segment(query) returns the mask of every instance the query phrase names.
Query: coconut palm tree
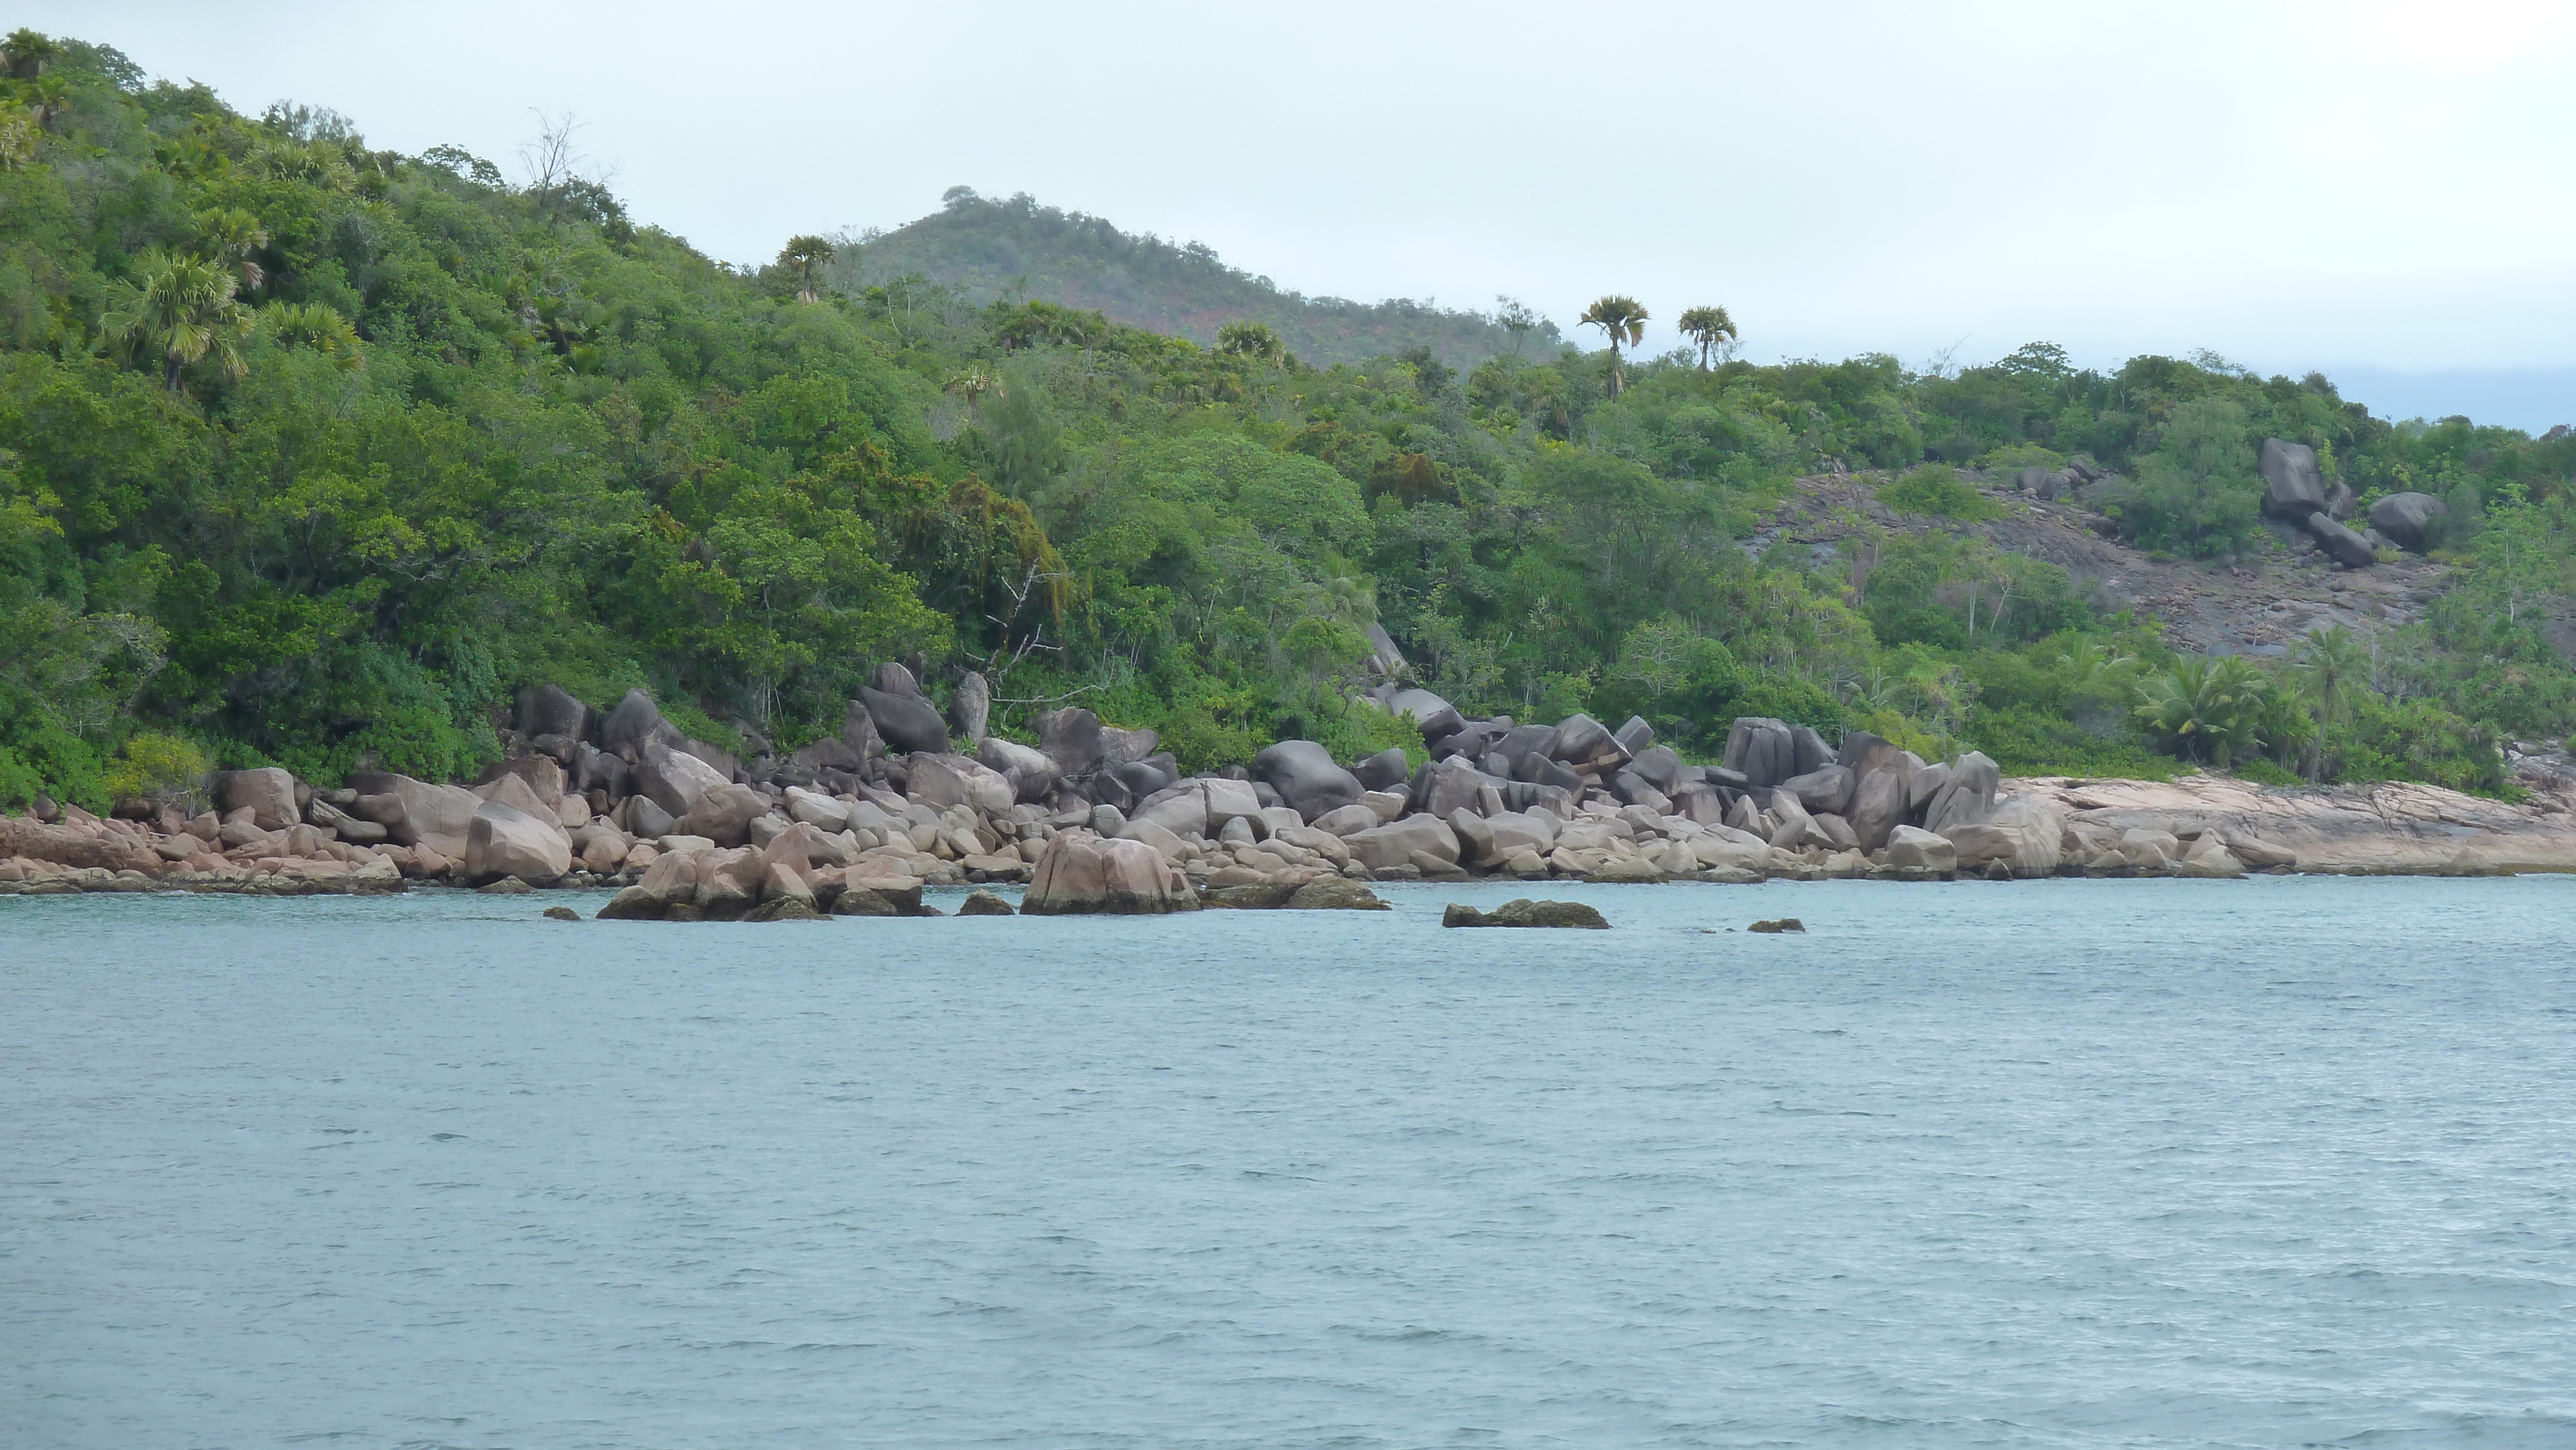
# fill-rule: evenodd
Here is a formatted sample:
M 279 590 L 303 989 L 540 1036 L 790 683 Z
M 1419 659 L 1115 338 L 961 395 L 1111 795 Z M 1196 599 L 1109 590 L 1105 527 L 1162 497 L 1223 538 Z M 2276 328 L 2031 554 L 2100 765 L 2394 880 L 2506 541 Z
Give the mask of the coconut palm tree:
M 797 267 L 800 271 L 800 288 L 796 300 L 803 304 L 820 301 L 814 286 L 814 271 L 817 266 L 827 264 L 836 257 L 836 249 L 826 238 L 813 235 L 801 235 L 791 238 L 779 256 L 779 265 Z
M 264 282 L 266 273 L 254 257 L 271 239 L 254 213 L 239 208 L 199 211 L 192 219 L 206 248 L 217 261 L 237 269 L 241 292 L 256 291 Z
M 228 376 L 239 378 L 245 369 L 237 344 L 249 321 L 249 311 L 236 298 L 237 278 L 217 262 L 155 251 L 139 258 L 140 285 L 124 283 L 101 318 L 101 330 L 109 340 L 134 356 L 157 358 L 169 391 L 181 392 L 184 367 L 212 354 Z
M 2324 772 L 2324 741 L 2335 725 L 2345 697 L 2369 671 L 2366 645 L 2344 626 L 2311 630 L 2292 656 L 2301 690 L 2315 703 L 2318 728 L 2311 747 L 2309 778 L 2320 779 Z
M 1609 393 L 1614 398 L 1624 389 L 1624 375 L 1621 365 L 1620 348 L 1623 342 L 1632 346 L 1642 343 L 1644 324 L 1650 319 L 1647 310 L 1633 298 L 1614 294 L 1600 297 L 1578 319 L 1580 324 L 1601 327 L 1606 334 L 1611 355 Z
M 1679 331 L 1698 343 L 1701 353 L 1700 368 L 1704 371 L 1709 370 L 1712 351 L 1721 343 L 1730 345 L 1738 341 L 1738 331 L 1726 309 L 1721 306 L 1700 306 L 1685 311 L 1678 320 Z

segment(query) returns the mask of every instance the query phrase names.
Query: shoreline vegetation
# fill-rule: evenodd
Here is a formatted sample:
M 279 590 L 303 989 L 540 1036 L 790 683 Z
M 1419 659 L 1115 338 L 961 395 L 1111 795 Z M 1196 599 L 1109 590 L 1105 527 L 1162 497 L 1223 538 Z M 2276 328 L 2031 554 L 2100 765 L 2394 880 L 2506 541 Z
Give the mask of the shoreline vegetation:
M 2336 840 L 2383 840 L 2392 869 L 2445 870 L 2493 846 L 2509 864 L 2562 804 L 2546 768 L 2576 718 L 2570 578 L 2576 435 L 2374 417 L 2321 377 L 2263 377 L 2206 354 L 2084 369 L 2044 342 L 1979 367 L 1907 367 L 1885 355 L 1754 365 L 1716 300 L 1603 295 L 1567 330 L 1505 298 L 1487 315 L 1309 299 L 1095 219 L 953 192 L 934 216 L 879 237 L 789 237 L 770 264 L 730 266 L 630 214 L 553 125 L 513 169 L 444 145 L 414 156 L 371 147 L 349 118 L 284 102 L 250 117 L 199 85 L 151 79 L 111 47 L 19 29 L 0 41 L 0 796 L 20 891 L 65 889 L 62 869 L 204 884 L 644 878 L 675 835 L 768 852 L 765 822 L 999 881 L 1072 833 L 1110 826 L 1078 876 L 1177 901 L 1191 870 L 1440 872 L 1412 858 L 1569 875 L 1940 871 L 1943 839 L 1966 871 L 2210 866 L 2352 861 Z M 1349 830 L 1243 810 L 1293 759 L 1403 803 Z M 1117 841 L 1147 811 L 1190 811 L 1162 873 Z M 1883 793 L 1948 771 L 1971 783 L 1975 821 Z M 1756 772 L 1741 752 L 1783 737 L 1798 777 L 1846 771 L 1855 796 Z M 1099 764 L 1052 753 L 1072 720 L 1097 724 L 1115 800 Z M 1660 358 L 1635 353 L 1650 317 L 1671 314 L 1694 343 Z M 1190 336 L 1130 325 L 1078 304 L 1111 283 L 1120 309 Z M 999 796 L 1014 768 L 1078 790 Z M 663 733 L 611 739 L 631 704 Z M 535 727 L 533 700 L 598 732 Z M 717 794 L 730 816 L 680 831 Z
M 1981 753 L 1933 763 L 1863 731 L 1830 746 L 1815 730 L 1757 716 L 1730 721 L 1723 765 L 1688 765 L 1638 716 L 1614 731 L 1580 713 L 1550 725 L 1465 716 L 1442 698 L 1388 681 L 1363 698 L 1418 742 L 1342 763 L 1309 739 L 1270 743 L 1246 769 L 1187 776 L 1154 731 L 1113 728 L 1079 706 L 1040 715 L 1035 748 L 987 732 L 982 677 L 970 674 L 944 713 L 899 662 L 878 665 L 834 738 L 747 763 L 683 733 L 637 690 L 604 713 L 551 685 L 521 695 L 502 760 L 471 789 L 370 770 L 328 790 L 275 767 L 211 774 L 187 797 L 129 800 L 115 819 L 43 803 L 45 819 L 0 817 L 0 895 L 171 889 L 281 895 L 396 892 L 418 882 L 504 891 L 618 885 L 601 918 L 635 920 L 812 920 L 828 915 L 923 915 L 922 887 L 1026 883 L 1026 914 L 1147 914 L 1217 908 L 1383 908 L 1367 882 L 1495 878 L 1600 882 L 2021 879 L 2064 875 L 2240 878 L 2251 872 L 2484 875 L 2576 871 L 2576 768 L 2563 758 L 2524 763 L 2543 805 L 2501 803 L 2423 785 L 2284 789 L 2207 776 L 2175 782 L 2007 778 Z M 974 912 L 1009 913 L 999 897 L 978 895 Z

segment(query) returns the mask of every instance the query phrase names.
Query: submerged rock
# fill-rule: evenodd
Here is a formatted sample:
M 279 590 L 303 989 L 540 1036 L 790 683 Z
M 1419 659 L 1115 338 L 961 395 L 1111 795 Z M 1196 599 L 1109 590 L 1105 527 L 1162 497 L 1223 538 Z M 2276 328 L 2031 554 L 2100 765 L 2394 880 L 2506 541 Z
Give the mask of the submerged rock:
M 1750 925 L 1749 931 L 1759 934 L 1804 933 L 1805 929 L 1801 920 L 1796 918 L 1781 918 L 1773 920 L 1758 921 Z
M 1506 927 L 1607 929 L 1609 925 L 1596 909 L 1584 903 L 1548 900 L 1516 899 L 1489 913 L 1458 903 L 1447 905 L 1442 922 L 1443 927 Z
M 972 916 L 1011 916 L 1017 914 L 1014 909 L 1004 898 L 988 890 L 978 890 L 969 895 L 959 907 L 956 914 L 961 917 Z

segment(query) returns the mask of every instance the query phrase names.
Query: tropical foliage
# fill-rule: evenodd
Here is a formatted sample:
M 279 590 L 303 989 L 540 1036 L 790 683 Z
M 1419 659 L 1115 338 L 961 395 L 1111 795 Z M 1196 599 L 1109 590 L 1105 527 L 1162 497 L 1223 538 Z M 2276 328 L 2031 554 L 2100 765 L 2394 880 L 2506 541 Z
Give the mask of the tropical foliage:
M 1313 304 L 1202 257 L 1029 205 L 951 199 L 944 238 L 1015 226 L 1028 249 L 1057 232 L 1219 301 L 1201 339 L 1127 325 L 1085 305 L 1075 274 L 982 290 L 925 276 L 880 240 L 790 238 L 771 266 L 731 269 L 637 219 L 554 144 L 520 181 L 454 147 L 413 157 L 371 148 L 346 119 L 295 105 L 245 117 L 200 86 L 148 80 L 112 49 L 16 33 L 0 81 L 0 804 L 41 791 L 96 807 L 213 764 L 281 763 L 324 779 L 362 762 L 444 777 L 491 760 L 515 689 L 551 679 L 600 704 L 645 685 L 697 734 L 784 749 L 833 730 L 867 669 L 894 656 L 942 689 L 967 667 L 987 673 L 1004 731 L 1065 700 L 1163 735 L 1192 767 L 1229 765 L 1287 734 L 1353 754 L 1403 739 L 1403 725 L 1353 700 L 1373 623 L 1398 642 L 1416 679 L 1474 711 L 1643 715 L 1683 750 L 1714 754 L 1737 713 L 1875 731 L 1925 751 L 1983 747 L 2012 769 L 2153 774 L 2197 763 L 2498 788 L 2495 742 L 2565 732 L 2576 682 L 2548 641 L 2567 582 L 2572 443 L 2457 422 L 2394 426 L 2340 400 L 2324 379 L 2260 379 L 2211 360 L 2140 359 L 2102 375 L 2037 344 L 1988 367 L 1925 374 L 1883 357 L 1750 365 L 1718 308 L 1684 314 L 1698 353 L 1639 360 L 1646 308 L 1613 295 L 1586 314 L 1612 345 L 1587 353 L 1508 298 L 1489 316 Z M 2450 499 L 2455 588 L 2424 620 L 2266 662 L 2194 662 L 2045 562 L 1998 548 L 1980 532 L 1997 505 L 1956 471 L 2086 455 L 2119 474 L 2121 527 L 2176 554 L 2259 553 L 2271 536 L 2243 509 L 2256 439 L 2305 440 L 2363 497 L 2410 487 Z M 1838 551 L 1773 541 L 1765 519 L 1803 472 L 1882 470 L 1905 527 L 1855 531 Z

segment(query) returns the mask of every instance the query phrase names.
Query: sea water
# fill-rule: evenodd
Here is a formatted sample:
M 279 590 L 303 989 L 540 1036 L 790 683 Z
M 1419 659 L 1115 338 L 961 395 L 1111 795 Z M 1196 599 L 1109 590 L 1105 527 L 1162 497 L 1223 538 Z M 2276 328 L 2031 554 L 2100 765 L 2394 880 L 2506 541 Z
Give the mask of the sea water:
M 543 921 L 556 896 L 296 900 L 141 895 L 0 901 L 0 1445 L 108 1450 L 291 1445 L 458 1447 L 2388 1446 L 2576 1444 L 2576 881 L 2286 879 L 1540 888 L 1598 905 L 1611 931 L 1442 930 L 1446 900 L 1492 906 L 1531 887 L 1389 887 L 1393 913 L 1221 912 L 1148 920 L 982 918 L 733 925 Z M 1803 936 L 1741 931 L 1780 914 L 1804 919 Z

